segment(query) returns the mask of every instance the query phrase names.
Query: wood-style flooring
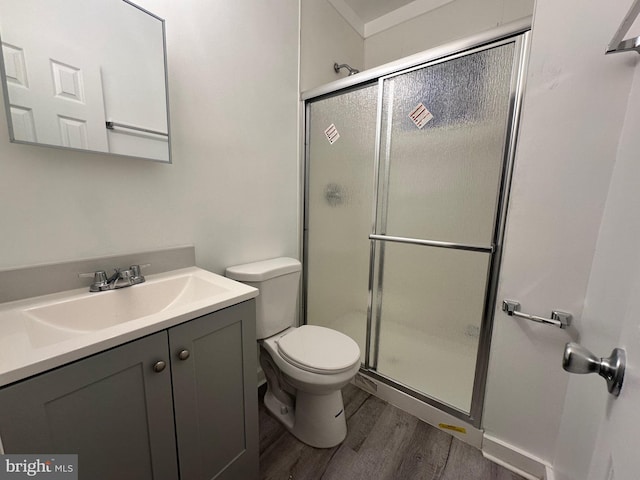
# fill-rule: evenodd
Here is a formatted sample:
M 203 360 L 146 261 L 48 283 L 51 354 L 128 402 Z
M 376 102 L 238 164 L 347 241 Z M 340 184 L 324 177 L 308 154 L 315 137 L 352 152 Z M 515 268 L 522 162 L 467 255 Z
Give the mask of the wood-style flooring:
M 259 417 L 260 439 L 260 478 L 266 480 L 457 480 L 525 480 L 521 477 L 484 458 L 480 451 L 470 446 L 352 385 L 348 385 L 343 392 L 348 431 L 345 441 L 339 446 L 329 449 L 317 449 L 303 444 L 293 436 L 267 411 L 262 402 L 265 388 L 260 388 L 260 410 Z

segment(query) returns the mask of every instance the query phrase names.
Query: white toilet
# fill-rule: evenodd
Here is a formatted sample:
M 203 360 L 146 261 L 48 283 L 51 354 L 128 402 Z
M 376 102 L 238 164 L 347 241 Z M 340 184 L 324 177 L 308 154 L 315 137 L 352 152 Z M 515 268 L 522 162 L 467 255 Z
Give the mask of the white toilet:
M 266 376 L 268 388 L 264 399 L 265 405 L 274 416 L 279 419 L 292 434 L 305 443 L 315 447 L 326 448 L 332 447 L 343 441 L 346 435 L 346 423 L 341 388 L 351 381 L 359 370 L 360 362 L 360 351 L 356 342 L 342 333 L 320 326 L 304 325 L 296 328 L 296 311 L 301 265 L 299 261 L 291 258 L 276 258 L 268 260 L 230 267 L 226 269 L 226 276 L 258 288 L 256 320 L 257 336 L 260 347 L 260 363 Z

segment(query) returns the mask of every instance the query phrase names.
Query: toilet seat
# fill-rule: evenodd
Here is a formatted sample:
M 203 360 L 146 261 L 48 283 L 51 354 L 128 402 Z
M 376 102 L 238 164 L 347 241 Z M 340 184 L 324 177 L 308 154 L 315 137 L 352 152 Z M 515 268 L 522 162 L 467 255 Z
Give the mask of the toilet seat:
M 278 352 L 285 361 L 305 371 L 322 374 L 334 374 L 344 372 L 353 368 L 360 360 L 360 349 L 355 341 L 342 333 L 328 328 L 312 325 L 305 325 L 292 329 L 276 341 Z

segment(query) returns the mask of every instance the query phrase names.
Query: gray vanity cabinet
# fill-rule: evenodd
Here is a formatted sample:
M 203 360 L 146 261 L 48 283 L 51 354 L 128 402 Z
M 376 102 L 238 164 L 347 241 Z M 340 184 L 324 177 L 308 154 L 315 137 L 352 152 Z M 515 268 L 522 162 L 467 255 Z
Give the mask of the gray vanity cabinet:
M 205 316 L 169 329 L 169 335 L 179 463 L 182 480 L 210 480 L 249 480 L 258 478 L 258 423 L 255 330 L 255 302 L 251 300 L 228 309 Z
M 161 332 L 40 375 L 0 390 L 0 436 L 6 453 L 78 453 L 80 478 L 107 480 L 118 478 L 166 480 L 175 480 L 177 475 L 170 368 L 155 373 L 152 366 L 161 360 L 167 361 L 167 332 Z
M 95 480 L 132 479 L 139 480 L 159 480 L 258 479 L 258 448 L 255 332 L 255 302 L 250 300 L 14 384 L 0 390 L 0 436 L 6 453 L 78 453 L 80 478 Z

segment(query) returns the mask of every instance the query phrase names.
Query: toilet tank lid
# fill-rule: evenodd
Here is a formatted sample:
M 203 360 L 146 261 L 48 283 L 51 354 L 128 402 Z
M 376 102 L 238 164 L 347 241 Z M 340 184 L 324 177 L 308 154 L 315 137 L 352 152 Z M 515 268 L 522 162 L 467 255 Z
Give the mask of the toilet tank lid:
M 282 257 L 271 259 L 228 267 L 225 272 L 226 276 L 235 280 L 242 281 L 256 282 L 265 280 L 287 274 L 301 271 L 301 263 L 294 258 Z

